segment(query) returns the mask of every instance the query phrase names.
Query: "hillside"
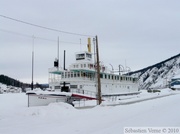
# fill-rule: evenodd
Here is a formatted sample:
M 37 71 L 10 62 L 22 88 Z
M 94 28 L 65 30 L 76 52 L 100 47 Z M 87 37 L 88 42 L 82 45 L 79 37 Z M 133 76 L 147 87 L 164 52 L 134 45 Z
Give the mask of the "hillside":
M 30 88 L 31 86 L 31 84 L 20 82 L 20 81 L 13 78 L 11 78 L 7 76 L 1 74 L 0 77 L 0 93 L 7 92 L 19 92 L 19 89 L 23 90 L 22 91 L 22 92 L 26 92 L 26 88 Z M 42 84 L 36 83 L 35 85 L 34 83 L 34 88 L 39 88 L 44 89 L 49 87 L 49 85 L 47 84 Z M 16 91 L 17 89 L 18 91 Z
M 4 92 L 8 93 L 9 92 L 13 93 L 22 92 L 20 91 L 25 92 L 25 88 L 31 87 L 29 86 L 31 85 L 26 83 L 20 82 L 20 81 L 9 77 L 1 74 L 0 77 L 0 93 L 4 93 Z
M 8 86 L 21 87 L 28 87 L 31 85 L 26 83 L 20 82 L 20 81 L 9 77 L 1 74 L 0 77 L 0 83 L 4 84 Z
M 134 76 L 139 78 L 139 85 L 141 89 L 158 88 L 163 88 L 168 86 L 171 79 L 173 77 L 178 74 L 180 74 L 180 54 L 178 54 L 168 59 L 151 66 L 145 68 L 137 71 L 131 72 L 130 73 L 131 76 Z

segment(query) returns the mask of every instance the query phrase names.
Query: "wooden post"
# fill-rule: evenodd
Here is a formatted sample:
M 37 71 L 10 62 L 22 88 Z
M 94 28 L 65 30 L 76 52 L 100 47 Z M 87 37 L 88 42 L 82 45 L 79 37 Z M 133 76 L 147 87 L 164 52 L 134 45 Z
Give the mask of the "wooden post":
M 101 96 L 101 87 L 100 74 L 100 69 L 99 60 L 99 56 L 98 43 L 98 38 L 96 35 L 96 49 L 97 63 L 97 72 L 98 86 L 98 105 L 100 105 L 102 101 Z

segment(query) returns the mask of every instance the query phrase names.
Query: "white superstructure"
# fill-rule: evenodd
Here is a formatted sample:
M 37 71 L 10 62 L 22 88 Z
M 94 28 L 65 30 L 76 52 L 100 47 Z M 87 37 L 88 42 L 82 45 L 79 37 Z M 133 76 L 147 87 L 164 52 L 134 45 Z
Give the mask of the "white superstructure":
M 95 59 L 93 55 L 89 49 L 88 48 L 88 52 L 86 51 L 79 52 L 75 54 L 76 62 L 70 65 L 68 69 L 65 69 L 65 70 L 61 68 L 55 67 L 49 69 L 49 84 L 51 89 L 56 91 L 58 90 L 61 92 L 71 92 L 78 91 L 82 93 L 89 92 L 97 92 L 97 78 L 96 65 L 93 59 Z M 102 95 L 115 94 L 129 93 L 138 92 L 138 79 L 130 76 L 124 75 L 115 74 L 115 73 L 109 70 L 108 70 L 107 66 L 100 64 L 100 73 L 101 87 L 101 91 Z

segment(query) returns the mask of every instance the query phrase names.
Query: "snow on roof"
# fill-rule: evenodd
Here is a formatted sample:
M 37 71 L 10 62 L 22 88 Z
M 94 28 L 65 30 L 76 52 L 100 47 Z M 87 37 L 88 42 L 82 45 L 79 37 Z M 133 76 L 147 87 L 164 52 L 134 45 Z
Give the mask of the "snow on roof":
M 72 94 L 73 93 L 65 92 L 52 92 L 48 91 L 36 90 L 30 90 L 32 91 L 27 91 L 26 94 L 31 94 L 44 95 L 60 95 L 71 96 Z

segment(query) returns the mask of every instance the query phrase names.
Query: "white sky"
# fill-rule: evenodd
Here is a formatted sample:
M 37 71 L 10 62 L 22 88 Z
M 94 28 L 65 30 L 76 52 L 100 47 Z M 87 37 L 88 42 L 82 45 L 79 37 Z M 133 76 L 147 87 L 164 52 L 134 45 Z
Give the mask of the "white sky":
M 76 33 L 92 35 L 98 35 L 99 42 L 100 60 L 110 68 L 112 67 L 108 64 L 113 64 L 114 69 L 118 69 L 119 64 L 128 66 L 134 71 L 156 63 L 171 57 L 179 53 L 180 47 L 180 25 L 180 0 L 97 0 L 67 0 L 30 0 L 1 0 L 0 9 L 0 15 L 2 15 L 21 20 L 27 22 L 59 30 Z M 70 35 L 46 30 L 7 19 L 3 17 L 0 17 L 0 74 L 4 74 L 9 76 L 26 82 L 31 83 L 31 57 L 33 40 L 31 36 L 44 38 L 49 40 L 43 40 L 36 37 L 34 41 L 35 59 L 35 82 L 46 83 L 48 82 L 48 68 L 52 67 L 54 59 L 57 57 L 57 38 L 59 35 L 61 41 L 77 43 L 78 44 L 72 44 L 60 42 L 60 60 L 63 64 L 63 51 L 66 50 L 67 66 L 75 61 L 74 53 L 80 50 L 86 50 L 87 37 Z M 79 44 L 81 38 L 81 45 Z

